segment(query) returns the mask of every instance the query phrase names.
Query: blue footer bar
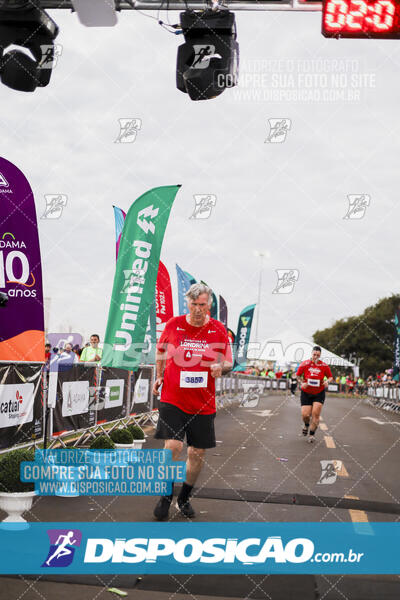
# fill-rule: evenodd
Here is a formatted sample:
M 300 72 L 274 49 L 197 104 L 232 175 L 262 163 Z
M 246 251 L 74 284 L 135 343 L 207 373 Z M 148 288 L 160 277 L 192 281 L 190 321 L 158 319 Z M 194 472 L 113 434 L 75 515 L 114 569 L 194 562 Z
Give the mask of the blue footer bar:
M 0 574 L 104 574 L 147 574 L 226 574 L 230 573 L 283 574 L 400 574 L 400 523 L 358 523 L 356 528 L 352 523 L 145 523 L 58 522 L 18 524 L 1 522 L 0 527 Z

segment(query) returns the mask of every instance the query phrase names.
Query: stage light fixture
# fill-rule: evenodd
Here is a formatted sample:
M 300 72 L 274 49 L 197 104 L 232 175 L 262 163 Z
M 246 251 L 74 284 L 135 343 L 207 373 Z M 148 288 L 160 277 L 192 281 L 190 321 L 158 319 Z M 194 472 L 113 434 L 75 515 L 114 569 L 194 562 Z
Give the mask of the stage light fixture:
M 206 100 L 218 96 L 227 88 L 237 85 L 239 57 L 239 47 L 236 39 L 237 35 L 236 31 L 235 14 L 226 9 L 218 10 L 209 9 L 201 12 L 187 10 L 180 14 L 180 24 L 186 42 L 178 47 L 176 81 L 177 88 L 181 91 L 188 94 L 192 100 Z
M 44 10 L 37 8 L 31 0 L 0 0 L 0 77 L 3 84 L 18 91 L 33 91 L 38 87 L 44 87 L 50 82 L 54 57 L 54 40 L 58 34 L 58 28 L 56 24 Z M 27 49 L 31 53 L 32 57 L 21 50 L 13 50 L 6 52 L 7 48 L 12 45 Z

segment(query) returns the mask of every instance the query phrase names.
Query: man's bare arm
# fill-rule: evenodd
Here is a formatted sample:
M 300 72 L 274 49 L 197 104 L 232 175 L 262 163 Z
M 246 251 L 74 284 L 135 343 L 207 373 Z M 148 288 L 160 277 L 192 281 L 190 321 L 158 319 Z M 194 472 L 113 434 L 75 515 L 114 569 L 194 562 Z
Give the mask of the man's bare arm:
M 165 366 L 166 362 L 166 353 L 162 353 L 158 352 L 156 360 L 156 378 L 154 382 L 153 389 L 153 395 L 159 395 L 159 389 L 163 383 Z

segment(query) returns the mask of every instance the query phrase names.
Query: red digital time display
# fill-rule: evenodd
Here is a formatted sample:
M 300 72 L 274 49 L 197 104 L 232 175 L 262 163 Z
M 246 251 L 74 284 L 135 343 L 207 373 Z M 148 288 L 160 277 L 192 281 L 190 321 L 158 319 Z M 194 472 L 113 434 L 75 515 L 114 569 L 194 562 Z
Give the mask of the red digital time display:
M 380 38 L 395 39 L 400 38 L 400 0 L 324 0 L 322 16 L 322 33 L 325 37 L 370 38 Z

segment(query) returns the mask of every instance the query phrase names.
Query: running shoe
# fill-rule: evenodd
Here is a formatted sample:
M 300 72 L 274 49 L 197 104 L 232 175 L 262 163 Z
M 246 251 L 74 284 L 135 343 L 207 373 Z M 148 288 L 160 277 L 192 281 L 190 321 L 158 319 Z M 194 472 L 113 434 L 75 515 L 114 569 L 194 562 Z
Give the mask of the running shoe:
M 313 434 L 311 437 L 311 434 L 308 438 L 308 442 L 310 443 L 314 443 L 315 441 L 315 437 Z
M 186 502 L 184 502 L 180 501 L 178 497 L 176 506 L 180 511 L 182 515 L 188 518 L 193 518 L 197 515 L 196 514 L 188 499 Z
M 161 496 L 153 512 L 154 515 L 157 520 L 161 521 L 167 519 L 169 511 L 170 506 L 172 501 L 172 497 L 166 496 Z

